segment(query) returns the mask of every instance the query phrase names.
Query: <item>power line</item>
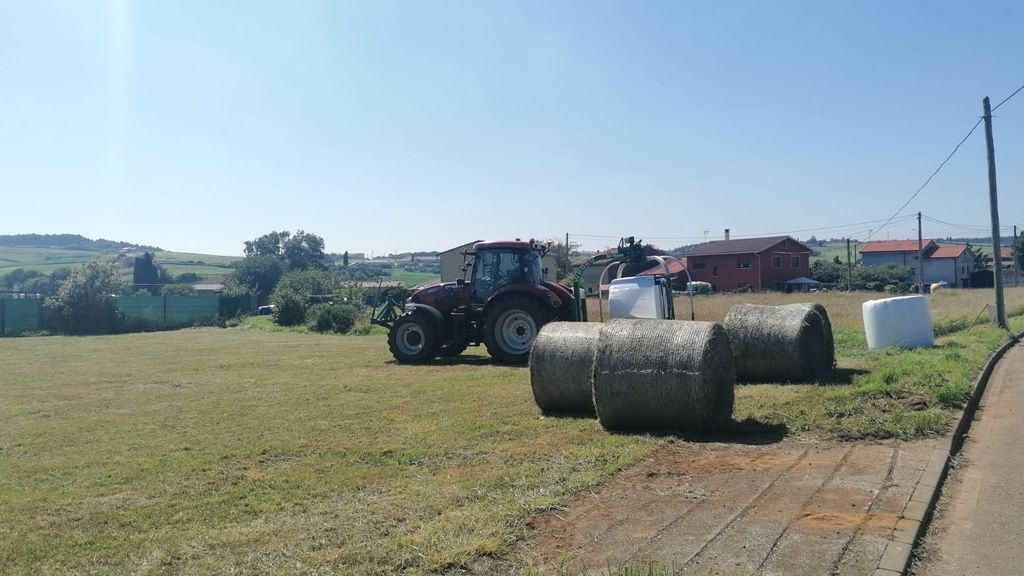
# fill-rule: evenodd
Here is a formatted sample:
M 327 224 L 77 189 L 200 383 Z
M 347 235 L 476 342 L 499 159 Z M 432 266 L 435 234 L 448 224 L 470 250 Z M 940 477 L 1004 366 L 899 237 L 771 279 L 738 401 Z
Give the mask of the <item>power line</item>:
M 858 228 L 856 232 L 874 230 L 870 228 L 859 228 L 863 226 L 888 221 L 893 219 L 878 219 L 872 220 L 811 228 L 753 234 L 730 235 L 734 238 L 752 238 L 769 236 L 794 235 L 806 233 L 812 233 L 844 230 L 852 228 Z M 651 236 L 640 234 L 633 234 L 638 238 L 650 240 L 670 240 L 675 241 L 698 240 L 705 240 L 704 236 Z M 609 235 L 574 233 L 570 233 L 570 236 L 584 238 L 609 239 L 620 239 L 620 235 Z M 910 215 L 897 219 L 894 223 L 909 220 L 916 216 Z
M 991 232 L 991 226 L 959 224 L 945 221 L 925 215 L 922 217 L 930 222 L 931 222 L 956 228 L 969 231 Z M 1001 231 L 1011 230 L 1014 226 L 1000 226 Z
M 980 117 L 977 121 L 950 153 L 938 166 L 925 181 L 898 210 L 894 213 L 893 218 L 898 215 L 906 208 L 931 181 L 954 155 L 958 152 L 960 148 L 967 140 L 984 120 Z M 1011 99 L 1024 89 L 1024 85 L 1022 85 L 993 108 L 990 111 L 994 111 Z M 889 224 L 887 223 L 878 229 L 883 229 Z
M 1015 96 L 1024 89 L 1024 85 L 1022 85 L 1007 97 L 994 107 L 990 110 L 993 112 L 1005 103 Z
M 925 181 L 897 211 L 893 215 L 890 220 L 899 215 L 918 195 L 932 180 L 958 151 L 961 147 L 973 133 L 982 122 L 980 118 L 978 120 L 955 147 L 952 151 L 938 166 Z M 889 222 L 885 224 L 877 229 L 881 230 L 888 226 Z

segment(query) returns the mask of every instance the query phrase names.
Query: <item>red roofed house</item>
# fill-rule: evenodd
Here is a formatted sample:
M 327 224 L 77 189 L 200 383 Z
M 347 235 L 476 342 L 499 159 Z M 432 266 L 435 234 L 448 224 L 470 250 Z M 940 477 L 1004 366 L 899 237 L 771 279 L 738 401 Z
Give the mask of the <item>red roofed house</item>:
M 970 273 L 974 271 L 975 259 L 966 245 L 956 245 L 954 246 L 941 246 L 926 254 L 924 262 L 924 278 L 926 283 L 945 282 L 954 287 L 970 287 Z
M 917 268 L 918 240 L 887 240 L 885 241 L 871 241 L 863 245 L 860 251 L 862 263 L 865 267 L 878 266 L 890 263 L 911 268 Z M 930 251 L 938 248 L 938 244 L 934 240 L 926 239 L 922 241 L 925 258 Z
M 922 240 L 924 263 L 924 283 L 944 282 L 954 287 L 968 287 L 970 283 L 970 275 L 975 266 L 975 259 L 966 245 L 950 245 L 940 246 L 933 240 Z M 868 242 L 860 249 L 862 264 L 867 267 L 894 264 L 914 269 L 918 267 L 918 240 L 889 240 Z
M 810 276 L 810 260 L 813 250 L 790 236 L 772 237 L 714 241 L 699 245 L 682 256 L 693 280 L 710 283 L 715 291 L 732 291 L 740 289 L 767 290 L 784 290 L 788 281 Z

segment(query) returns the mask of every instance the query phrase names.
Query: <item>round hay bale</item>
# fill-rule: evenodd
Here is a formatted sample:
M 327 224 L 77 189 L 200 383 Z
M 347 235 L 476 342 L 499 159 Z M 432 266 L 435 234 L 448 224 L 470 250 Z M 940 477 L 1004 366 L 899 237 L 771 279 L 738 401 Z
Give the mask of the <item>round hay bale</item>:
M 594 414 L 591 380 L 594 358 L 599 335 L 602 325 L 597 323 L 577 322 L 552 322 L 545 325 L 536 337 L 531 350 L 529 364 L 531 385 L 536 403 L 544 413 L 564 413 L 588 415 Z
M 777 306 L 742 304 L 731 307 L 723 324 L 729 335 L 735 362 L 737 380 L 741 382 L 799 382 L 812 381 L 829 373 L 835 366 L 834 340 L 827 312 L 820 304 L 803 303 Z
M 594 363 L 593 380 L 594 403 L 600 423 L 608 430 L 695 431 L 711 430 L 726 425 L 732 414 L 735 379 L 729 338 L 721 325 L 709 322 L 658 320 L 618 320 L 605 325 L 601 331 Z

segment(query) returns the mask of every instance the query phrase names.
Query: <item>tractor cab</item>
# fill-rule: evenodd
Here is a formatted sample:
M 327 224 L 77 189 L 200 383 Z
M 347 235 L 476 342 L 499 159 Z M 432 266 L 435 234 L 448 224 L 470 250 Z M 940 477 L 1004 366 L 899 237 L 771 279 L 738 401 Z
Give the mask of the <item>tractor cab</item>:
M 464 267 L 470 274 L 470 302 L 475 307 L 484 307 L 492 296 L 502 288 L 511 285 L 523 284 L 535 286 L 540 286 L 544 283 L 543 256 L 545 250 L 532 242 L 482 242 L 475 245 L 473 250 L 466 252 L 467 263 Z

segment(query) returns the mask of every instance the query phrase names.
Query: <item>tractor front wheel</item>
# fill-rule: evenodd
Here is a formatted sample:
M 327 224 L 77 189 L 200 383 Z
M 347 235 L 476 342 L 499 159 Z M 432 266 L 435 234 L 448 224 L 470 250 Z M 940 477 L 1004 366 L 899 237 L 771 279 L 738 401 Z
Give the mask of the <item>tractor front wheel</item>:
M 498 362 L 510 364 L 523 364 L 527 362 L 532 345 L 541 327 L 551 319 L 551 314 L 533 301 L 519 296 L 498 302 L 486 315 L 484 334 L 484 341 L 490 355 Z
M 397 319 L 389 332 L 388 342 L 391 353 L 398 362 L 415 364 L 428 362 L 437 355 L 439 343 L 436 328 L 433 321 L 424 314 L 420 313 L 405 314 Z

